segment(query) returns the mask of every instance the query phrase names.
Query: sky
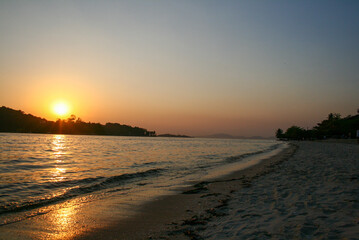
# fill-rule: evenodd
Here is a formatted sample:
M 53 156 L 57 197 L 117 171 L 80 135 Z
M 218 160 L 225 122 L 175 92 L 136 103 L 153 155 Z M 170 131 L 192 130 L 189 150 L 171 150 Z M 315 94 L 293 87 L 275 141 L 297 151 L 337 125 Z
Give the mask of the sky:
M 237 1 L 147 1 L 93 1 L 89 0 L 63 1 L 19 1 L 1 0 L 0 8 L 0 104 L 51 120 L 57 120 L 52 108 L 56 102 L 64 102 L 70 107 L 70 112 L 85 121 L 105 123 L 114 122 L 141 127 L 161 133 L 186 134 L 194 136 L 222 133 L 244 136 L 273 136 L 277 128 L 286 129 L 294 124 L 309 129 L 325 118 L 331 112 L 339 113 L 343 116 L 354 115 L 359 107 L 359 1 L 338 0 L 288 1 L 275 0 Z

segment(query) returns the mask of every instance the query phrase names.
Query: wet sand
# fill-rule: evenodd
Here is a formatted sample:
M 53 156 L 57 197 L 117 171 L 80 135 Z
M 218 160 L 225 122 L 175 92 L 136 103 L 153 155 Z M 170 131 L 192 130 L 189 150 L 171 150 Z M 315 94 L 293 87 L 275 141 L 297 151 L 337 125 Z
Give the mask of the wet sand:
M 137 214 L 124 220 L 119 221 L 107 227 L 93 230 L 77 236 L 76 239 L 259 239 L 319 239 L 358 239 L 359 233 L 359 146 L 354 144 L 311 142 L 296 142 L 279 154 L 263 161 L 255 166 L 218 179 L 199 183 L 190 189 L 186 189 L 181 194 L 160 197 L 138 209 Z

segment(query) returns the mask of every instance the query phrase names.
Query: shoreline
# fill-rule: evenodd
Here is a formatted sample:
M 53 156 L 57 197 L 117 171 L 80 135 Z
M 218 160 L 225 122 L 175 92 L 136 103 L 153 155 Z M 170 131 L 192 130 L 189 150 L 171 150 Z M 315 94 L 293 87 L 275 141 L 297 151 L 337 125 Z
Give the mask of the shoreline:
M 74 190 L 63 188 L 70 193 L 63 198 L 49 197 L 50 201 L 43 201 L 33 207 L 30 201 L 23 201 L 31 207 L 19 209 L 21 211 L 10 211 L 2 216 L 0 223 L 1 227 L 0 239 L 72 239 L 83 234 L 117 224 L 122 219 L 130 219 L 133 215 L 137 215 L 142 205 L 155 199 L 159 199 L 163 196 L 176 194 L 184 188 L 193 186 L 195 182 L 202 181 L 230 172 L 238 168 L 232 163 L 243 162 L 246 166 L 256 161 L 279 151 L 288 144 L 277 144 L 273 141 L 243 141 L 227 142 L 220 140 L 201 140 L 192 140 L 185 144 L 181 141 L 168 144 L 166 140 L 164 145 L 169 147 L 170 153 L 172 145 L 175 154 L 177 149 L 184 150 L 190 149 L 198 143 L 197 154 L 203 162 L 191 164 L 192 155 L 178 153 L 179 160 L 183 162 L 183 166 L 171 168 L 171 161 L 166 162 L 168 153 L 150 156 L 145 158 L 144 165 L 135 170 L 138 164 L 130 164 L 139 175 L 135 174 L 132 182 L 132 175 L 129 175 L 129 181 L 124 181 L 120 174 L 112 181 L 112 177 L 92 182 L 70 182 L 70 187 L 75 186 Z M 73 167 L 69 164 L 75 155 L 79 163 L 87 161 L 87 156 L 76 150 L 70 152 L 69 158 L 63 157 L 64 163 L 68 166 L 64 171 L 77 174 L 75 166 L 78 166 L 76 160 Z M 64 136 L 48 139 L 39 135 L 35 137 L 45 139 L 54 148 L 64 141 Z M 67 146 L 61 144 L 62 149 L 52 148 L 46 156 L 50 159 Z M 88 163 L 96 163 L 102 159 L 103 155 L 94 153 Z M 141 173 L 140 169 L 155 169 L 154 174 L 148 176 Z M 45 185 L 43 192 L 51 193 L 52 184 Z M 241 154 L 242 146 L 247 152 L 253 149 L 253 153 Z M 106 184 L 110 178 L 109 186 L 106 185 L 102 188 L 96 188 L 102 183 Z M 83 144 L 78 141 L 74 141 L 74 146 L 78 144 L 79 150 Z M 102 148 L 102 141 L 97 141 L 100 145 L 99 152 L 108 148 Z M 164 169 L 165 174 L 157 174 L 157 169 Z M 65 185 L 59 182 L 60 187 L 67 186 L 68 181 L 64 181 Z M 58 169 L 49 167 L 50 174 Z M 113 148 L 114 152 L 113 156 L 116 156 L 117 148 Z M 25 138 L 26 142 L 30 142 L 32 138 Z M 25 147 L 23 151 L 26 157 L 27 151 Z M 224 166 L 232 165 L 227 170 Z M 55 176 L 66 176 L 62 173 Z M 18 181 L 21 188 L 21 177 Z M 219 154 L 221 161 L 217 162 Z M 217 151 L 218 155 L 211 155 Z M 44 161 L 37 160 L 40 164 Z M 85 138 L 77 138 L 82 141 Z M 139 160 L 143 155 L 139 154 Z M 165 216 L 171 213 L 164 213 Z M 11 136 L 15 138 L 19 136 Z M 210 164 L 211 160 L 214 164 Z
M 290 147 L 252 167 L 210 181 L 200 182 L 178 194 L 163 196 L 145 204 L 137 210 L 135 215 L 102 228 L 95 229 L 75 237 L 75 239 L 172 239 L 176 240 L 183 239 L 208 239 L 213 240 L 222 239 L 356 239 L 359 235 L 359 145 L 331 142 L 298 141 L 300 142 L 291 142 Z
M 178 193 L 173 195 L 164 195 L 150 201 L 139 207 L 134 215 L 125 219 L 122 219 L 108 226 L 90 231 L 74 237 L 74 239 L 100 239 L 106 237 L 106 239 L 181 239 L 185 238 L 200 239 L 191 229 L 191 226 L 203 225 L 206 221 L 216 217 L 221 216 L 221 208 L 224 207 L 231 198 L 231 194 L 239 189 L 248 187 L 252 180 L 273 171 L 276 166 L 291 157 L 295 152 L 297 148 L 295 145 L 291 144 L 274 156 L 261 160 L 258 164 L 229 174 L 206 181 L 200 182 L 191 187 L 189 187 Z
M 7 225 L 0 235 L 0 239 L 175 239 L 284 239 L 356 239 L 359 234 L 359 177 L 359 145 L 328 142 L 299 141 L 291 143 L 279 153 L 269 158 L 263 158 L 257 165 L 225 175 L 199 181 L 195 184 L 175 189 L 176 191 L 164 192 L 160 195 L 149 193 L 145 194 L 150 197 L 145 201 L 137 201 L 130 196 L 125 198 L 115 195 L 83 202 L 76 199 L 63 203 L 58 208 L 13 224 Z

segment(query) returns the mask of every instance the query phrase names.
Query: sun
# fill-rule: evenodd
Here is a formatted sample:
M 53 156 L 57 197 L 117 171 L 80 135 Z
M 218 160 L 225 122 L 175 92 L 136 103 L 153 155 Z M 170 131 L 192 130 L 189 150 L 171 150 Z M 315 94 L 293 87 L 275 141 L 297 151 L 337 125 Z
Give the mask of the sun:
M 61 117 L 67 115 L 69 112 L 69 107 L 66 103 L 60 102 L 61 103 L 56 103 L 53 107 L 53 112 L 57 115 Z

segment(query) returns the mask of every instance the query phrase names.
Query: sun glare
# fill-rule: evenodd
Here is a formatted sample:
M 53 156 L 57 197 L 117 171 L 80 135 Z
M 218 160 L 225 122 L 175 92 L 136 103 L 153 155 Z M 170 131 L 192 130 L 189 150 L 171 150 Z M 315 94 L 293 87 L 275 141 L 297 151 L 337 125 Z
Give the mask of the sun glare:
M 68 114 L 69 110 L 69 108 L 67 104 L 63 103 L 58 103 L 54 105 L 53 110 L 56 115 L 60 116 L 60 117 L 65 115 Z

